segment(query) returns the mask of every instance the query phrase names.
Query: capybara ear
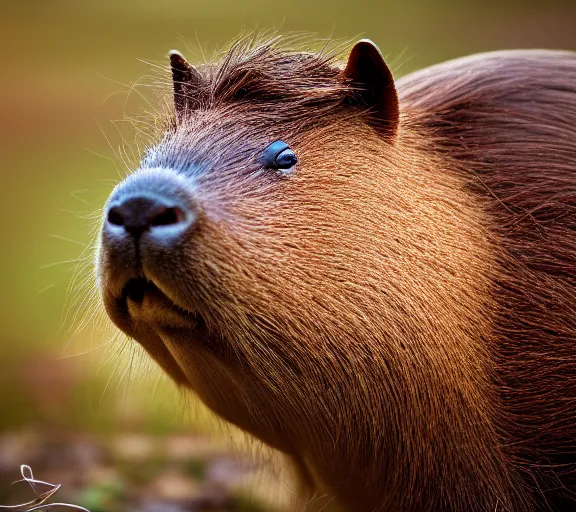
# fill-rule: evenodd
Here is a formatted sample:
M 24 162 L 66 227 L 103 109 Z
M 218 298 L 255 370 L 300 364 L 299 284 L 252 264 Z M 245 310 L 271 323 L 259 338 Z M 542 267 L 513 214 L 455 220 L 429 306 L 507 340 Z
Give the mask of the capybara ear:
M 180 119 L 184 117 L 186 113 L 197 108 L 199 104 L 198 95 L 198 89 L 202 86 L 204 79 L 198 71 L 185 60 L 181 53 L 172 49 L 169 53 L 173 84 L 174 102 L 177 118 Z
M 353 89 L 350 96 L 350 103 L 370 108 L 370 122 L 377 129 L 392 137 L 396 132 L 399 120 L 399 105 L 393 77 L 378 47 L 370 39 L 362 39 L 356 43 L 350 53 L 346 67 L 343 72 L 345 78 L 351 85 Z

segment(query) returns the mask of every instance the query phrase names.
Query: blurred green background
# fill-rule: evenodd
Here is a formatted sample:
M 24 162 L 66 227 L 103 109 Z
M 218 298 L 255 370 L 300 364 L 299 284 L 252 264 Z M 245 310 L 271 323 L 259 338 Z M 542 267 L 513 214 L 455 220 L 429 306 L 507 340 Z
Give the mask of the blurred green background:
M 138 158 L 133 126 L 121 120 L 150 108 L 146 101 L 157 102 L 149 86 L 161 77 L 167 51 L 177 47 L 193 61 L 225 45 L 244 29 L 309 32 L 317 38 L 351 39 L 368 36 L 380 46 L 398 76 L 441 60 L 476 52 L 506 48 L 535 47 L 576 49 L 576 1 L 562 0 L 514 2 L 489 0 L 459 1 L 454 0 L 389 2 L 334 0 L 330 2 L 247 0 L 84 0 L 0 0 L 1 93 L 0 98 L 0 424 L 4 450 L 22 432 L 35 432 L 41 443 L 55 432 L 82 433 L 103 437 L 129 432 L 159 437 L 194 431 L 204 433 L 213 429 L 204 412 L 192 403 L 193 414 L 182 413 L 183 398 L 145 361 L 141 364 L 134 344 L 110 343 L 111 333 L 101 329 L 98 317 L 79 332 L 70 331 L 76 310 L 91 313 L 97 307 L 90 298 L 81 308 L 70 306 L 76 294 L 82 300 L 92 283 L 90 251 L 84 253 L 78 281 L 68 290 L 78 258 L 91 241 L 100 208 L 114 184 Z

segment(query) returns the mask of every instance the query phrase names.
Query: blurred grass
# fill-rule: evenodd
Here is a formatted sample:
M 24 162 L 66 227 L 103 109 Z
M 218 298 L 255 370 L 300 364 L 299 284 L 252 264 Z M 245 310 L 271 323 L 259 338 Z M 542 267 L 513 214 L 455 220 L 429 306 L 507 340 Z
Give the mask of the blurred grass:
M 101 332 L 86 330 L 72 337 L 61 323 L 75 260 L 90 240 L 90 232 L 97 224 L 97 214 L 113 185 L 126 170 L 114 153 L 122 138 L 111 121 L 138 112 L 146 105 L 136 92 L 128 93 L 140 76 L 158 72 L 147 62 L 164 65 L 167 50 L 180 47 L 193 61 L 232 40 L 242 29 L 278 29 L 282 32 L 300 31 L 316 33 L 319 38 L 353 39 L 363 36 L 375 39 L 399 75 L 444 59 L 478 51 L 520 47 L 576 48 L 576 3 L 572 1 L 512 2 L 443 0 L 435 2 L 334 1 L 325 3 L 296 0 L 286 4 L 267 1 L 180 0 L 156 1 L 95 0 L 83 1 L 3 0 L 0 6 L 0 53 L 2 64 L 0 107 L 1 249 L 0 430 L 20 428 L 30 424 L 107 432 L 122 427 L 162 433 L 188 428 L 212 429 L 201 408 L 193 421 L 181 412 L 181 399 L 166 382 L 153 394 L 156 373 L 152 370 L 134 371 L 135 386 L 118 388 L 117 382 L 129 364 L 130 347 L 115 365 L 103 364 L 104 350 L 58 360 L 62 353 L 72 356 L 107 342 Z M 106 392 L 107 381 L 115 367 L 119 371 Z M 147 377 L 150 387 L 138 384 Z M 120 131 L 130 139 L 129 128 Z

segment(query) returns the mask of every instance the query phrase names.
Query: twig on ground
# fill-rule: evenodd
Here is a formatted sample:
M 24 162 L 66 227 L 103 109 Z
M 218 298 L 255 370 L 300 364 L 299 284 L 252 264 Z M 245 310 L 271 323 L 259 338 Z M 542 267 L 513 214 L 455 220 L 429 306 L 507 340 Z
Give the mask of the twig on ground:
M 30 512 L 58 508 L 64 508 L 86 512 L 90 512 L 85 508 L 75 505 L 63 503 L 46 503 L 50 498 L 56 494 L 61 487 L 61 484 L 53 484 L 39 480 L 34 479 L 32 469 L 26 465 L 21 465 L 20 469 L 21 471 L 22 479 L 12 483 L 12 485 L 19 483 L 26 482 L 37 496 L 31 501 L 20 505 L 4 506 L 0 505 L 0 511 L 21 512 Z M 46 487 L 48 489 L 38 495 L 36 485 Z

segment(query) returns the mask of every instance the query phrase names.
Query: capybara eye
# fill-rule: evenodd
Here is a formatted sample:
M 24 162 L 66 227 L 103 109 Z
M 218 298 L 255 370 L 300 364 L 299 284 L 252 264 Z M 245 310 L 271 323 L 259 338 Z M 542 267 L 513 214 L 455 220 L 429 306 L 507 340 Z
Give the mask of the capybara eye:
M 298 160 L 295 154 L 284 141 L 279 140 L 272 143 L 267 147 L 262 156 L 261 162 L 265 167 L 276 170 L 280 170 L 285 174 L 292 171 Z
M 275 161 L 275 167 L 280 170 L 287 172 L 291 170 L 294 167 L 298 160 L 294 152 L 289 148 L 287 148 L 277 155 Z

